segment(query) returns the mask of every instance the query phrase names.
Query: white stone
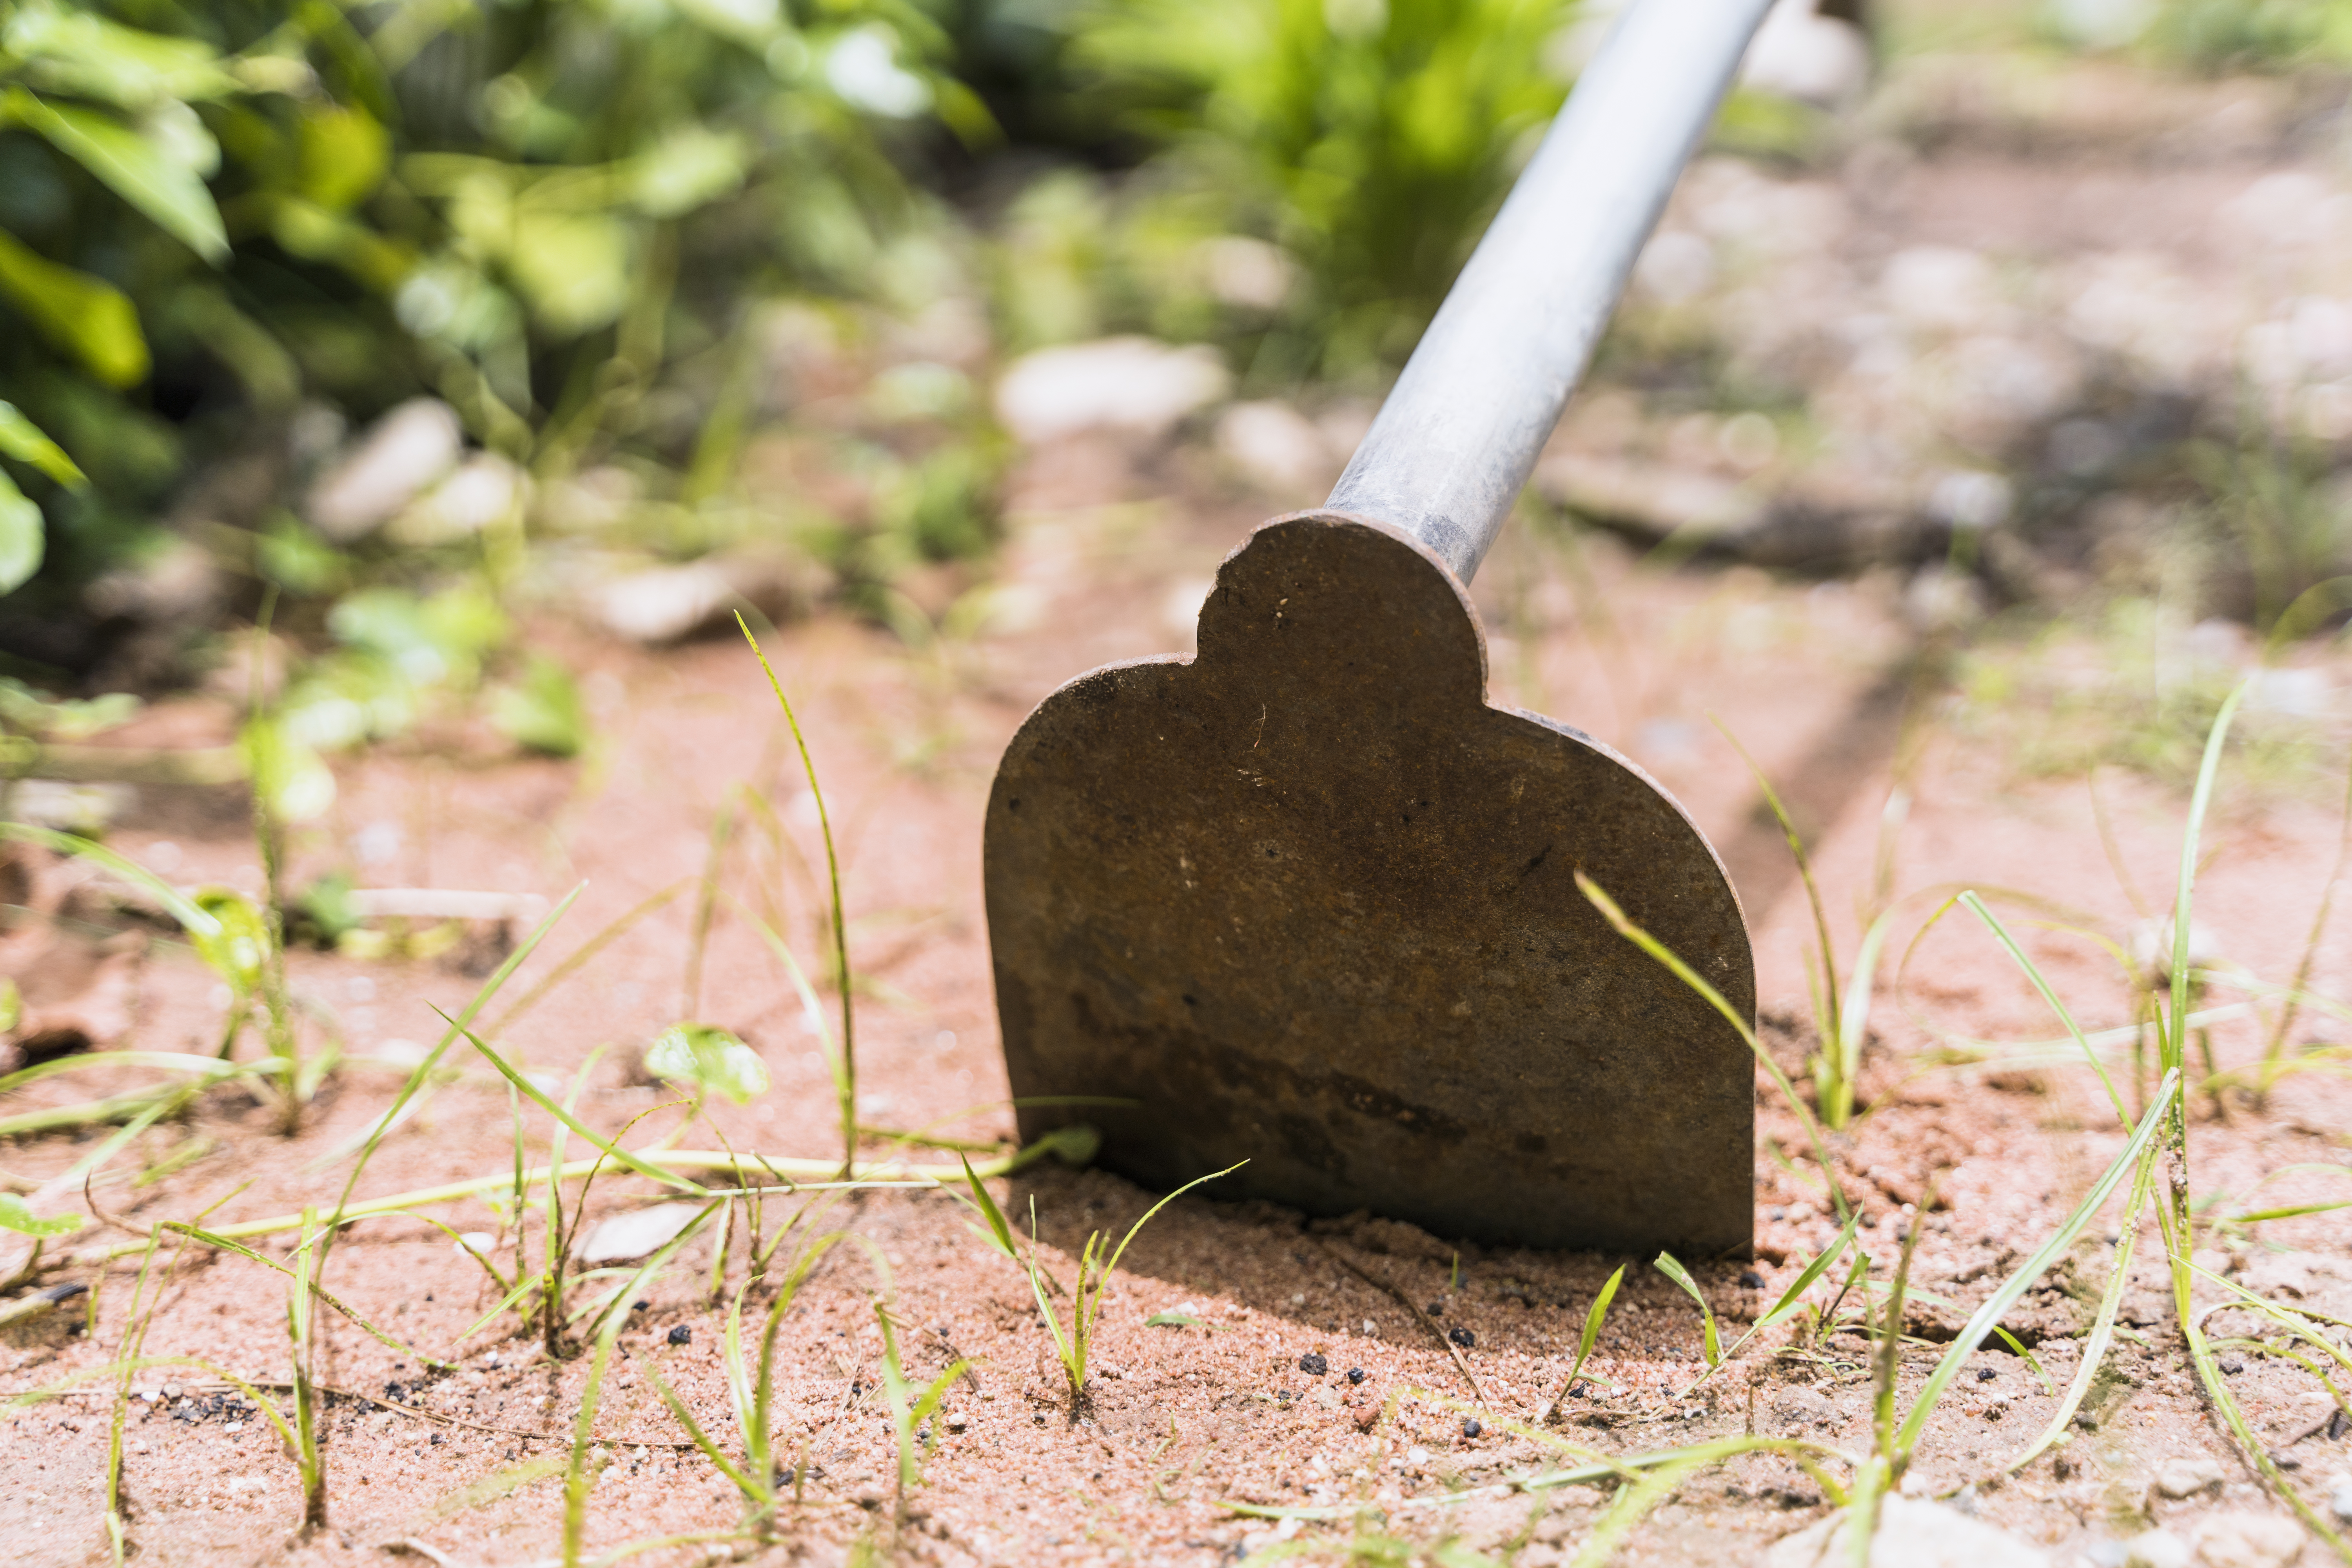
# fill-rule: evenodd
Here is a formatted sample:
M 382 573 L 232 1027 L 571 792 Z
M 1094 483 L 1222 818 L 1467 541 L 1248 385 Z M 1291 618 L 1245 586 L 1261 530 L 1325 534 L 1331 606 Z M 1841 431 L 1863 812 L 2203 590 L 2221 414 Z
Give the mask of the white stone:
M 1868 83 L 1871 65 L 1869 47 L 1860 30 L 1843 20 L 1817 15 L 1811 0 L 1777 0 L 1750 45 L 1741 68 L 1742 86 L 1832 108 L 1857 99 Z
M 516 465 L 494 453 L 477 453 L 433 489 L 400 513 L 385 528 L 386 536 L 403 546 L 425 547 L 457 542 L 520 515 L 529 497 L 529 479 Z
M 1166 591 L 1161 606 L 1162 624 L 1168 632 L 1189 641 L 1195 637 L 1199 614 L 1214 587 L 1213 580 L 1206 577 L 1184 577 L 1171 584 Z
M 2050 1558 L 2041 1549 L 1944 1505 L 1896 1496 L 1883 1497 L 1869 1554 L 1869 1568 L 2049 1568 Z M 1842 1568 L 1853 1559 L 1846 1540 L 1847 1516 L 1843 1510 L 1775 1543 L 1764 1558 L 1765 1568 Z
M 2162 983 L 2168 983 L 2173 955 L 2174 927 L 2170 916 L 2137 921 L 2128 933 L 2128 946 L 2134 966 Z M 2192 970 L 2210 966 L 2220 958 L 2219 942 L 2210 931 L 2192 919 L 2189 924 L 2187 960 Z
M 1635 263 L 1632 282 L 1641 292 L 1671 305 L 1685 302 L 1703 294 L 1715 279 L 1714 247 L 1703 237 L 1684 228 L 1661 228 L 1644 246 Z
M 2160 1463 L 2157 1470 L 2155 1484 L 2159 1494 L 2168 1499 L 2181 1500 L 2221 1487 L 2224 1478 L 2222 1468 L 2210 1458 L 2201 1456 L 2176 1456 Z
M 1287 404 L 1270 400 L 1238 403 L 1226 409 L 1217 420 L 1213 440 L 1219 456 L 1253 486 L 1276 498 L 1302 502 L 1319 500 L 1338 476 L 1339 467 L 1317 426 Z
M 2302 1552 L 2305 1533 L 2300 1525 L 2286 1516 L 2244 1512 L 2210 1514 L 2195 1527 L 2193 1538 L 2200 1568 L 2285 1568 Z
M 2326 673 L 2319 668 L 2300 667 L 2263 669 L 2253 676 L 2244 705 L 2249 714 L 2263 713 L 2288 719 L 2311 720 L 2326 718 L 2332 708 L 2332 688 Z
M 735 597 L 737 590 L 729 574 L 718 563 L 703 561 L 680 565 L 652 568 L 625 575 L 603 585 L 590 595 L 589 607 L 593 617 L 611 632 L 639 644 L 656 645 L 682 638 L 706 623 Z
M 2352 1524 L 2352 1476 L 2348 1476 L 2336 1482 L 2330 1495 L 2330 1508 L 2339 1521 Z
M 998 418 L 1016 438 L 1033 445 L 1091 430 L 1110 430 L 1152 438 L 1166 435 L 1184 416 L 1225 396 L 1232 379 L 1214 350 L 1198 345 L 1181 347 L 1131 335 L 1041 350 L 1021 358 L 1001 377 L 994 394 Z
M 1223 303 L 1269 313 L 1280 306 L 1292 286 L 1297 270 L 1286 253 L 1275 245 L 1247 237 L 1227 236 L 1206 242 L 1202 247 L 1202 259 L 1210 292 Z
M 2050 22 L 2068 42 L 2093 48 L 2116 48 L 2135 42 L 2148 26 L 2158 9 L 2155 0 L 2052 0 L 2045 10 Z
M 2192 1550 L 2187 1542 L 2170 1531 L 2158 1528 L 2147 1531 L 2125 1542 L 2122 1562 L 2126 1568 L 2191 1568 Z
M 1993 308 L 1992 273 L 1982 256 L 1973 251 L 1948 247 L 1926 246 L 1906 248 L 1889 258 L 1880 286 L 1890 308 L 1906 321 L 1916 326 L 1961 331 L 1979 324 Z
M 608 1218 L 598 1225 L 582 1247 L 578 1260 L 589 1266 L 637 1260 L 650 1254 L 680 1233 L 700 1211 L 698 1205 L 681 1203 L 658 1205 Z
M 437 399 L 419 398 L 395 406 L 373 426 L 354 449 L 322 476 L 310 492 L 304 514 L 321 533 L 340 543 L 350 543 L 373 532 L 456 466 L 462 453 L 462 429 L 455 411 Z
M 1997 526 L 2008 519 L 2013 508 L 2014 489 L 2004 476 L 1981 470 L 1954 470 L 1940 477 L 1932 488 L 1927 506 L 1930 515 L 1956 529 L 1980 530 Z
M 10 814 L 18 820 L 51 829 L 95 837 L 137 805 L 137 790 L 124 784 L 79 784 L 37 778 L 21 778 L 16 783 L 10 800 Z

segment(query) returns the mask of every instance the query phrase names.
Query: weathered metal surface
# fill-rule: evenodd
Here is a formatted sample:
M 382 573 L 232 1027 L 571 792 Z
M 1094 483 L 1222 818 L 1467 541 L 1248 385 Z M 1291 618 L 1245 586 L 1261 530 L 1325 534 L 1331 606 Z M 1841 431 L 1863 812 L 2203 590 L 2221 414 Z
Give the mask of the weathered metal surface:
M 1738 900 L 1712 850 L 1670 796 L 1607 746 L 1540 717 L 1486 704 L 1484 637 L 1455 579 L 1411 535 L 1366 520 L 1324 511 L 1274 520 L 1227 560 L 1201 614 L 1197 656 L 1110 666 L 1067 684 L 1030 716 L 1003 759 L 985 821 L 986 900 L 1004 1047 L 1014 1096 L 1097 1095 L 1132 1098 L 1139 1108 L 1024 1108 L 1023 1137 L 1081 1118 L 1104 1129 L 1103 1163 L 1161 1189 L 1247 1157 L 1220 1195 L 1259 1195 L 1323 1215 L 1365 1208 L 1448 1236 L 1540 1246 L 1742 1256 L 1752 1243 L 1753 1063 L 1735 1030 L 1659 965 L 1612 931 L 1574 886 L 1580 868 L 1751 1016 L 1753 964 Z

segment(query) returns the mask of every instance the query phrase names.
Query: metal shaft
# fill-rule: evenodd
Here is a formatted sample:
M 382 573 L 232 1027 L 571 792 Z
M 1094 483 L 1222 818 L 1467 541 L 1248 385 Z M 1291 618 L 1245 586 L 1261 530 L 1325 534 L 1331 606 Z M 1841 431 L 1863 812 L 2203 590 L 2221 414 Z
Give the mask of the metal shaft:
M 1328 501 L 1331 509 L 1357 512 L 1413 532 L 1467 584 L 1494 541 L 1583 372 L 1633 264 L 1685 163 L 1710 123 L 1748 45 L 1773 0 L 1631 0 L 1451 289 Z

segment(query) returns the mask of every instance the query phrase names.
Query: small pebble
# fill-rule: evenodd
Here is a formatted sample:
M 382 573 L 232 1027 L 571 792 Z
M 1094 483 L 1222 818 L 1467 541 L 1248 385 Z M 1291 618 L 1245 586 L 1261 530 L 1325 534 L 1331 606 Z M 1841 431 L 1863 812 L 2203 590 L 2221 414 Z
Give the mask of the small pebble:
M 1739 1283 L 1744 1288 L 1752 1289 L 1763 1288 L 1765 1282 L 1763 1278 L 1757 1270 L 1749 1269 L 1743 1271 L 1739 1278 Z
M 2221 1371 L 2226 1374 L 2236 1375 L 2243 1372 L 2245 1366 L 2242 1359 L 2233 1356 L 2223 1359 L 2220 1363 Z
M 682 1346 L 690 1343 L 692 1336 L 690 1328 L 686 1325 L 677 1325 L 669 1330 L 667 1338 L 667 1342 L 671 1345 Z
M 1997 1370 L 1989 1367 L 1978 1369 L 1976 1374 L 1977 1380 L 1980 1383 L 1994 1381 L 1998 1377 Z
M 1321 1377 L 1328 1372 L 1328 1360 L 1322 1353 L 1310 1352 L 1301 1357 L 1297 1364 L 1300 1371 L 1311 1376 Z
M 1427 1315 L 1433 1317 L 1438 1317 L 1443 1315 L 1444 1308 L 1444 1303 L 1442 1300 L 1430 1302 L 1426 1308 Z
M 2222 1466 L 2209 1458 L 2192 1456 L 2182 1456 L 2165 1460 L 2157 1468 L 2156 1486 L 2158 1492 L 2168 1499 L 2181 1500 L 2221 1486 L 2225 1479 Z
M 1482 1435 L 1483 1428 L 1481 1424 L 1475 1417 L 1465 1417 L 1462 1423 L 1462 1433 L 1465 1438 L 1475 1438 Z
M 1453 1343 L 1465 1349 L 1474 1348 L 1475 1344 L 1475 1335 L 1466 1327 L 1456 1326 L 1449 1331 L 1447 1337 Z
M 1351 1367 L 1346 1373 L 1347 1380 L 1352 1384 L 1360 1384 L 1364 1382 L 1369 1374 L 1362 1367 Z

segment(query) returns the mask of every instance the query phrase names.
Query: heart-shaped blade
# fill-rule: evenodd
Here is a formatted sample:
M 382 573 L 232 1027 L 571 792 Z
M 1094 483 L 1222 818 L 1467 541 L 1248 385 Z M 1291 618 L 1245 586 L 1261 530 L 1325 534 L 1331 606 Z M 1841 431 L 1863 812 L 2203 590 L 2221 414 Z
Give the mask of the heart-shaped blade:
M 1032 713 L 1003 760 L 985 820 L 986 901 L 1004 1048 L 1014 1097 L 1110 1097 L 1130 1105 L 1024 1105 L 1023 1138 L 1081 1119 L 1103 1129 L 1102 1163 L 1162 1190 L 1246 1158 L 1218 1195 L 1256 1195 L 1321 1215 L 1367 1210 L 1479 1241 L 1625 1251 L 1667 1247 L 1688 1258 L 1746 1254 L 1752 1241 L 1753 1061 L 1735 1028 L 1665 969 L 1611 930 L 1574 882 L 1580 868 L 1750 1017 L 1753 963 L 1738 899 L 1712 849 L 1675 803 L 1628 760 L 1570 728 L 1486 703 L 1484 637 L 1455 578 L 1411 535 L 1358 517 L 1320 511 L 1274 520 L 1226 560 L 1200 616 L 1198 655 L 1112 665 L 1066 685 Z

